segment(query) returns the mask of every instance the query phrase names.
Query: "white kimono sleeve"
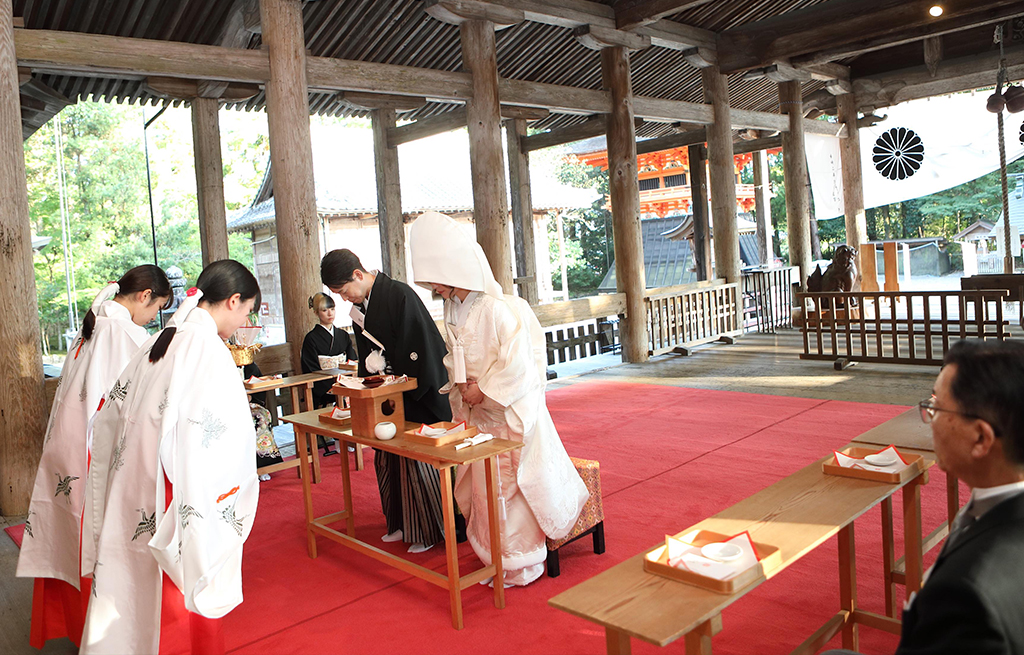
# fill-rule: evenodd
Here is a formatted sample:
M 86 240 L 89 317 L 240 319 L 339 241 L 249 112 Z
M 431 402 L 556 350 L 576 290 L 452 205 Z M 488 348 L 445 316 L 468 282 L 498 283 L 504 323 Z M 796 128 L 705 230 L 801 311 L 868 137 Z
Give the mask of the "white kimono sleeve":
M 179 405 L 176 424 L 161 437 L 160 463 L 164 473 L 173 486 L 173 501 L 159 520 L 156 532 L 149 545 L 160 566 L 183 593 L 186 609 L 208 618 L 220 618 L 242 602 L 241 566 L 243 545 L 252 527 L 258 500 L 258 481 L 255 468 L 255 433 L 247 400 L 236 370 L 227 351 L 223 350 L 201 360 L 194 377 L 204 379 L 200 391 L 186 392 Z

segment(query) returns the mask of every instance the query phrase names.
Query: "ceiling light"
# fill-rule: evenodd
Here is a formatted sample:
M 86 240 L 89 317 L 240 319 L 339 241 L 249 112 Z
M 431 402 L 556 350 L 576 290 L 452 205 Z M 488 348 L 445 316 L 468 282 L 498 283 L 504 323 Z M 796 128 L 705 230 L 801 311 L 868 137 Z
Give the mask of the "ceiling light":
M 943 7 L 939 5 L 933 5 L 929 10 L 929 14 L 933 17 L 938 17 L 942 15 L 943 11 Z

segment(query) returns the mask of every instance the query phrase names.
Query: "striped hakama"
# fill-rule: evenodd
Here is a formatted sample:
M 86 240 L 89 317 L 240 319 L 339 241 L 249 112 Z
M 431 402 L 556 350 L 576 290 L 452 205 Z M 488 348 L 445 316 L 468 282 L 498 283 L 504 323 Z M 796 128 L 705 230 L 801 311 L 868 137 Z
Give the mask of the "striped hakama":
M 439 471 L 431 465 L 379 450 L 374 450 L 374 463 L 383 510 L 386 520 L 388 534 L 402 529 L 404 543 L 420 543 L 429 547 L 444 540 Z

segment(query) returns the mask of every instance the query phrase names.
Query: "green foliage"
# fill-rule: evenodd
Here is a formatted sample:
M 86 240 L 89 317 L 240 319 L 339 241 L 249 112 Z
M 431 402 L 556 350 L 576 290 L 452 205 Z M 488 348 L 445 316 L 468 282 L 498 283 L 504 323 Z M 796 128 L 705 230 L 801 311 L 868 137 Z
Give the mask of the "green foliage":
M 611 214 L 605 207 L 609 191 L 608 172 L 567 158 L 560 165 L 556 174 L 561 183 L 581 188 L 593 188 L 601 194 L 590 208 L 570 210 L 563 215 L 563 235 L 566 248 L 567 279 L 571 298 L 595 295 L 614 258 L 614 249 L 611 220 Z M 550 255 L 553 289 L 562 291 L 557 232 L 557 222 L 553 216 L 548 223 Z
M 155 109 L 86 102 L 69 106 L 24 143 L 30 214 L 33 234 L 52 238 L 35 256 L 38 303 L 43 338 L 49 347 L 60 349 L 59 335 L 70 327 L 61 221 L 61 192 L 55 135 L 59 123 L 63 142 L 64 194 L 70 227 L 67 235 L 75 290 L 72 300 L 77 325 L 100 288 L 133 266 L 153 262 L 153 229 L 151 225 L 142 121 L 155 115 Z M 177 264 L 191 283 L 201 272 L 201 261 L 189 108 L 169 109 L 148 128 L 149 149 L 158 262 L 163 269 Z M 264 116 L 262 132 L 251 114 L 239 120 L 236 112 L 222 112 L 226 204 L 229 209 L 247 206 L 261 181 L 267 156 Z M 229 235 L 230 255 L 252 268 L 252 248 L 246 236 Z

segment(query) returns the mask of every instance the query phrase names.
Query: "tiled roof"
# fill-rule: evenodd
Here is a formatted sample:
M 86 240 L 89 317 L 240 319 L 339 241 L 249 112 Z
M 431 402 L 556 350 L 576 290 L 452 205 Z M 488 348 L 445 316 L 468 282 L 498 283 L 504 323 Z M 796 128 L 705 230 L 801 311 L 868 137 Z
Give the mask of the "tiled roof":
M 409 213 L 429 211 L 450 212 L 473 211 L 473 201 L 467 130 L 461 129 L 399 146 L 400 179 L 403 211 Z M 371 131 L 367 128 L 320 125 L 313 123 L 313 159 L 318 213 L 332 215 L 376 214 L 377 202 Z M 600 197 L 595 190 L 572 187 L 559 183 L 555 175 L 558 158 L 540 156 L 531 159 L 531 190 L 534 210 L 543 210 L 588 207 Z M 228 231 L 245 231 L 273 223 L 275 214 L 272 199 L 239 212 L 229 222 Z
M 671 239 L 666 235 L 675 231 L 690 216 L 673 216 L 664 218 L 645 219 L 641 221 L 646 281 L 646 288 L 655 288 L 693 283 L 697 281 L 690 243 L 686 238 Z M 743 232 L 739 234 L 740 255 L 743 266 L 756 266 L 760 264 L 755 234 L 751 232 Z M 616 291 L 615 261 L 612 265 L 597 289 L 602 292 L 612 292 Z

